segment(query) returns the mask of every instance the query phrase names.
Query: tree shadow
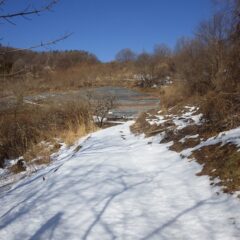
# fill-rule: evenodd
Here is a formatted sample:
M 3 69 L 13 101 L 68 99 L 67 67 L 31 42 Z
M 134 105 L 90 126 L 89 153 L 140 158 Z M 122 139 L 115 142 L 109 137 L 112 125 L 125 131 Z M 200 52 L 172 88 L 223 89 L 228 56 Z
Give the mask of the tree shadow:
M 142 240 L 146 240 L 150 239 L 154 236 L 158 234 L 159 236 L 163 230 L 169 227 L 173 224 L 180 218 L 184 215 L 187 214 L 192 211 L 206 204 L 219 204 L 224 202 L 227 200 L 225 200 L 218 202 L 207 202 L 212 199 L 210 198 L 203 200 L 198 202 L 192 206 L 184 210 L 168 221 L 157 228 L 155 229 L 147 235 L 144 237 L 140 239 Z
M 128 186 L 122 179 L 121 183 L 122 182 L 123 189 L 121 191 L 111 194 L 107 200 L 103 207 L 100 211 L 101 212 L 97 213 L 92 209 L 95 215 L 95 219 L 94 220 L 90 225 L 84 234 L 83 238 L 81 239 L 86 240 L 93 229 L 101 220 L 101 218 L 106 210 L 107 210 L 111 203 L 116 197 L 129 190 L 133 188 L 142 184 L 146 183 L 146 181 L 142 181 L 135 184 Z M 104 225 L 104 226 L 108 233 L 112 235 L 112 239 L 116 239 L 116 237 L 112 232 L 107 225 Z M 102 223 L 101 223 L 102 225 L 104 224 Z
M 28 239 L 31 240 L 35 240 L 42 239 L 43 236 L 43 239 L 53 239 L 54 232 L 60 221 L 63 214 L 62 212 L 59 212 L 52 217 L 43 225 L 35 232 L 33 236 Z

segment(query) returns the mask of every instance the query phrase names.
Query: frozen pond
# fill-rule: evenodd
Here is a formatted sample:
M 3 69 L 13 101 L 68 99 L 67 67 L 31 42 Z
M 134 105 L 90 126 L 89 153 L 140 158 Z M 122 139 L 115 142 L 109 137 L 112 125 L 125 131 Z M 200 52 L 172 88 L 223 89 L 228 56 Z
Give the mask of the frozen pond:
M 42 103 L 52 101 L 58 101 L 56 102 L 63 101 L 80 100 L 86 96 L 89 91 L 93 92 L 94 95 L 99 96 L 115 96 L 117 100 L 118 106 L 116 109 L 113 109 L 113 114 L 119 117 L 125 116 L 128 117 L 136 117 L 140 113 L 156 107 L 159 105 L 159 99 L 156 97 L 149 94 L 141 93 L 134 90 L 129 89 L 121 87 L 115 87 L 107 86 L 109 87 L 88 88 L 84 88 L 79 90 L 73 91 L 64 92 L 56 93 L 50 93 L 48 92 L 37 95 L 24 97 L 25 103 Z M 0 98 L 0 110 L 3 110 L 9 108 L 14 105 L 15 101 L 15 97 Z
M 159 104 L 159 99 L 155 97 L 148 94 L 138 92 L 134 90 L 129 89 L 120 87 L 100 87 L 102 88 L 97 88 L 93 89 L 97 96 L 107 96 L 115 96 L 117 100 L 118 106 L 116 109 L 113 109 L 113 114 L 119 117 L 125 116 L 128 117 L 136 117 L 139 113 L 155 108 L 160 105 Z

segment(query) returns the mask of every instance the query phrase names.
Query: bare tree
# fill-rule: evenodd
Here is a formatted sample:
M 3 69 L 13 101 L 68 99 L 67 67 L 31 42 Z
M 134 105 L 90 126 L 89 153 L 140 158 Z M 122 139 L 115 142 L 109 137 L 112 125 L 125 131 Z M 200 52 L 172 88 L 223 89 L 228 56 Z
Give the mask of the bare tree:
M 109 113 L 109 111 L 116 107 L 116 97 L 112 96 L 102 96 L 102 97 L 96 100 L 95 102 L 95 106 L 94 115 L 96 116 L 97 120 L 97 122 L 101 128 L 103 125 L 104 121 Z
M 171 57 L 171 51 L 166 45 L 162 44 L 157 44 L 159 45 L 155 45 L 153 53 L 143 52 L 137 56 L 135 63 L 137 74 L 137 80 L 138 80 L 137 84 L 141 87 L 148 87 L 159 86 L 163 85 L 167 82 L 166 80 L 167 78 L 170 74 L 172 70 L 171 67 L 172 62 Z
M 154 47 L 154 54 L 153 52 L 154 57 L 159 59 L 159 60 L 163 61 L 168 58 L 169 58 L 171 54 L 171 50 L 167 45 L 163 44 L 156 44 Z
M 117 100 L 115 96 L 111 95 L 101 95 L 91 90 L 88 90 L 86 94 L 88 105 L 90 110 L 93 115 L 94 119 L 99 126 L 99 127 L 103 127 L 104 122 L 108 115 L 110 110 L 111 110 L 117 106 Z
M 240 45 L 239 36 L 240 16 L 240 0 L 231 0 L 229 5 L 221 9 L 210 18 L 210 19 L 199 24 L 193 39 L 182 39 L 177 45 L 175 56 L 175 62 L 178 70 L 186 84 L 186 88 L 188 88 L 190 94 L 196 93 L 204 96 L 208 91 L 225 92 L 235 92 L 239 87 L 239 73 L 240 51 L 239 53 Z
M 139 83 L 141 87 L 150 87 L 153 85 L 154 79 L 155 65 L 153 59 L 151 55 L 145 52 L 142 52 L 138 57 L 136 61 L 138 76 Z
M 116 57 L 115 57 L 118 62 L 124 63 L 134 61 L 136 59 L 136 55 L 131 49 L 127 48 L 120 50 L 116 55 Z

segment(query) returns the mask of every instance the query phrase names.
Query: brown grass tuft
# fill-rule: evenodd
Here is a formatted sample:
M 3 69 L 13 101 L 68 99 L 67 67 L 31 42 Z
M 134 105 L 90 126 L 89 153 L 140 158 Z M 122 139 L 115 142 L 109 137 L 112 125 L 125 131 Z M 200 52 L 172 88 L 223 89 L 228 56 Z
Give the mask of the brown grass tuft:
M 64 130 L 60 136 L 61 139 L 63 139 L 63 141 L 69 145 L 73 144 L 77 139 L 86 135 L 92 132 L 94 132 L 98 130 L 98 127 L 92 122 L 90 122 L 87 126 L 85 125 L 81 125 L 79 122 L 79 125 L 75 126 L 74 126 L 71 124 L 69 124 L 66 130 Z
M 183 84 L 181 83 L 175 83 L 175 84 L 167 86 L 162 89 L 161 95 L 160 97 L 161 105 L 166 108 L 172 107 L 178 104 L 184 100 L 185 100 L 187 95 Z

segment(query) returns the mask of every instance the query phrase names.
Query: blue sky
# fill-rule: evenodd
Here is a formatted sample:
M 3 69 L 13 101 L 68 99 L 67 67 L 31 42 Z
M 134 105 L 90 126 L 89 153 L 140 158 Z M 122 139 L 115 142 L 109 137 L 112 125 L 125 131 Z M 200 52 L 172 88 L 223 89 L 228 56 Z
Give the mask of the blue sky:
M 206 19 L 211 15 L 213 8 L 210 0 L 61 0 L 55 7 L 53 12 L 47 12 L 33 18 L 30 21 L 20 18 L 15 19 L 16 26 L 4 22 L 1 26 L 2 43 L 17 47 L 26 47 L 55 38 L 67 32 L 75 32 L 72 36 L 66 40 L 48 49 L 73 49 L 86 50 L 92 52 L 102 61 L 109 61 L 114 59 L 116 53 L 123 48 L 130 48 L 137 52 L 146 51 L 151 51 L 154 45 L 160 43 L 164 43 L 173 48 L 178 38 L 182 36 L 192 36 L 195 26 L 202 20 Z M 2 11 L 6 12 L 18 9 L 24 9 L 25 3 L 34 2 L 36 7 L 47 1 L 43 0 L 8 0 Z

